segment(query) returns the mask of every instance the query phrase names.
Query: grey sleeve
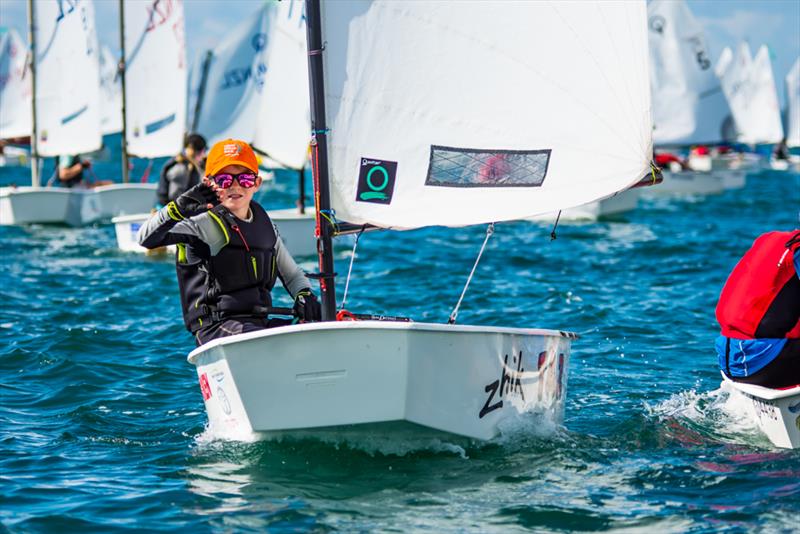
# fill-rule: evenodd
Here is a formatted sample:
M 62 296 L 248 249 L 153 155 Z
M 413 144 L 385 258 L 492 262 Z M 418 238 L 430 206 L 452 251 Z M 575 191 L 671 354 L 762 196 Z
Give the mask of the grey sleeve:
M 188 241 L 187 237 L 195 237 L 205 242 L 208 246 L 212 255 L 216 255 L 228 242 L 228 238 L 218 223 L 214 221 L 207 211 L 193 217 L 176 222 L 169 216 L 168 207 L 164 207 L 154 214 L 140 227 L 137 236 L 140 245 L 150 248 Z
M 294 299 L 301 290 L 311 290 L 311 284 L 302 269 L 296 263 L 284 245 L 276 229 L 277 242 L 276 243 L 276 265 L 279 276 L 284 286 Z
M 215 256 L 229 241 L 229 237 L 222 228 L 212 217 L 209 212 L 205 212 L 177 223 L 171 231 L 173 233 L 195 236 L 207 244 L 210 250 L 210 255 Z

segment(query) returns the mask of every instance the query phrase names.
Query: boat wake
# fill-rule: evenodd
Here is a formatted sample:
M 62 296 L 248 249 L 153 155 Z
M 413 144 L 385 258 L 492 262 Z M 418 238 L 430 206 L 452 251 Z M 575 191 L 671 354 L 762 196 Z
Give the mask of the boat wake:
M 195 440 L 197 446 L 222 446 L 226 443 L 243 443 L 266 442 L 289 444 L 319 442 L 338 450 L 350 450 L 363 452 L 372 456 L 405 456 L 422 452 L 452 455 L 468 458 L 468 451 L 494 446 L 507 447 L 534 440 L 552 439 L 562 428 L 549 417 L 526 414 L 501 422 L 499 435 L 488 441 L 474 440 L 452 434 L 441 432 L 405 422 L 397 422 L 264 433 L 256 433 L 237 439 L 221 436 L 208 426 Z
M 754 421 L 749 417 L 740 397 L 731 394 L 730 388 L 723 383 L 719 389 L 703 393 L 699 393 L 693 389 L 675 394 L 666 400 L 654 405 L 645 404 L 646 414 L 648 418 L 657 420 L 669 437 L 688 444 L 699 444 L 713 442 L 729 444 L 771 447 L 770 443 L 758 429 Z

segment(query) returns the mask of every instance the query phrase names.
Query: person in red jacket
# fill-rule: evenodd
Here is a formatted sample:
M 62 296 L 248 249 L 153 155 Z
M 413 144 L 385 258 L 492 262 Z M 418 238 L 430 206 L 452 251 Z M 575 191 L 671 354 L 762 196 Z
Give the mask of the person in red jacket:
M 788 232 L 771 232 L 761 235 L 734 268 L 722 290 L 716 310 L 716 317 L 721 327 L 721 335 L 715 340 L 720 369 L 732 380 L 772 388 L 786 388 L 800 384 L 800 229 Z

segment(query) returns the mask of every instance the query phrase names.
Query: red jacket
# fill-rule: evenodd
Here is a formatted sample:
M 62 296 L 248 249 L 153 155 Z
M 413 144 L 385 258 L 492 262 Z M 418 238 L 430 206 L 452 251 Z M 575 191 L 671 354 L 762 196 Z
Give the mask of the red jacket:
M 772 338 L 800 338 L 800 281 L 793 262 L 794 253 L 800 248 L 800 231 L 784 232 L 775 231 L 760 236 L 735 267 L 722 290 L 716 310 L 716 316 L 724 336 L 739 339 Z

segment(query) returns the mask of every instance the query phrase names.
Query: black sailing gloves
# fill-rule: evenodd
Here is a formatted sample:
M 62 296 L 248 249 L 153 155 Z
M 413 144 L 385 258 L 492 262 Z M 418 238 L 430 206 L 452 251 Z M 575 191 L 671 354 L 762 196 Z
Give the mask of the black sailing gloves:
M 213 188 L 204 183 L 200 183 L 192 187 L 177 198 L 174 202 L 170 202 L 167 206 L 171 217 L 178 220 L 196 215 L 209 210 L 209 204 L 214 205 L 219 203 L 216 193 Z M 173 211 L 177 211 L 178 218 L 174 216 Z
M 295 303 L 293 309 L 294 315 L 298 318 L 300 322 L 312 322 L 321 321 L 321 305 L 313 293 L 309 290 L 301 290 L 295 298 Z

